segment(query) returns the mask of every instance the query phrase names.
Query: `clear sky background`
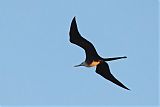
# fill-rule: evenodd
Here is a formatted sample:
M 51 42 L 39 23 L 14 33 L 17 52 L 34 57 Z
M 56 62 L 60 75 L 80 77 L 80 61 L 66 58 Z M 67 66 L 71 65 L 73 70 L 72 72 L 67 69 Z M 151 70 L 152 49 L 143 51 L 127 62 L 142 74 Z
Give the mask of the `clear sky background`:
M 141 105 L 149 105 L 151 106 L 158 105 L 158 1 L 154 0 L 1 0 L 0 3 L 0 104 L 3 105 L 79 105 L 93 105 L 97 106 L 104 105 L 111 105 L 116 106 L 120 105 L 124 106 Z M 128 91 L 102 78 L 102 77 L 95 73 L 95 68 L 87 68 L 83 67 L 75 68 L 73 66 L 80 63 L 85 60 L 85 55 L 83 50 L 69 42 L 69 29 L 71 21 L 74 16 L 76 17 L 80 33 L 87 39 L 92 42 L 101 56 L 106 57 L 122 56 L 127 55 L 127 59 L 109 62 L 110 68 L 113 75 L 130 89 L 132 91 Z

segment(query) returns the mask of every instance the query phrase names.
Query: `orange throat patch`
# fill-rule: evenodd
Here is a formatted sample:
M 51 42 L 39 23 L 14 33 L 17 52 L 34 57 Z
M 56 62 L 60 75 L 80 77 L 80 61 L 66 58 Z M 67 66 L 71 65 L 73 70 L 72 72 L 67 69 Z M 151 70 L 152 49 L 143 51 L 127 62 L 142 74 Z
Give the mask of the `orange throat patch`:
M 100 62 L 100 60 L 98 61 L 92 61 L 89 65 L 89 67 L 97 66 Z

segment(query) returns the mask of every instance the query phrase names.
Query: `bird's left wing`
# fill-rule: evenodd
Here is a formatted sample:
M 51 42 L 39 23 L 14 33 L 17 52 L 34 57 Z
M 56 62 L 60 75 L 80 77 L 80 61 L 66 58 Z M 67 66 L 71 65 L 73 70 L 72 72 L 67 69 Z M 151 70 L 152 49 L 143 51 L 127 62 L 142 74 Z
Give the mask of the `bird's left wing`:
M 114 83 L 119 86 L 128 90 L 131 90 L 129 89 L 125 86 L 112 75 L 109 68 L 108 64 L 105 62 L 101 62 L 98 66 L 97 64 L 96 73 L 97 73 L 106 79 Z

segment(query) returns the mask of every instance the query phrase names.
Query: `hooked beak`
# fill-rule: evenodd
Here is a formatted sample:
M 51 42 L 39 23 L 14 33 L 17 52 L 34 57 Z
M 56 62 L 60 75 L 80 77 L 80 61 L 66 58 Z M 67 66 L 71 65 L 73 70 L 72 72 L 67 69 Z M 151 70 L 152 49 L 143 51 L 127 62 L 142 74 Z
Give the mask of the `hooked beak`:
M 78 65 L 73 66 L 75 67 L 83 66 L 80 64 Z

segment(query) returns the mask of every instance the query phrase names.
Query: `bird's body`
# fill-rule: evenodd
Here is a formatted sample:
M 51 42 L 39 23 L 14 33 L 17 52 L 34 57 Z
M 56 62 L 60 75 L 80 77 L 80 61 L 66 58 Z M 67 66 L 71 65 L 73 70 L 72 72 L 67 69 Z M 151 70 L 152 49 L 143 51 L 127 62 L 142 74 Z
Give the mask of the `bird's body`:
M 75 66 L 76 67 L 80 66 L 91 67 L 97 66 L 96 69 L 96 73 L 97 73 L 106 79 L 128 90 L 129 90 L 129 89 L 116 79 L 110 72 L 110 70 L 108 64 L 104 61 L 110 61 L 119 59 L 126 58 L 125 56 L 123 57 L 106 58 L 104 58 L 100 57 L 96 51 L 95 47 L 87 40 L 81 36 L 78 30 L 76 22 L 75 17 L 74 17 L 71 23 L 70 32 L 69 31 L 70 38 L 70 42 L 74 44 L 79 46 L 84 49 L 86 54 L 86 58 L 85 61 L 80 64 Z
M 89 67 L 98 66 L 96 65 L 100 64 L 101 60 L 94 60 L 89 63 L 88 64 Z

